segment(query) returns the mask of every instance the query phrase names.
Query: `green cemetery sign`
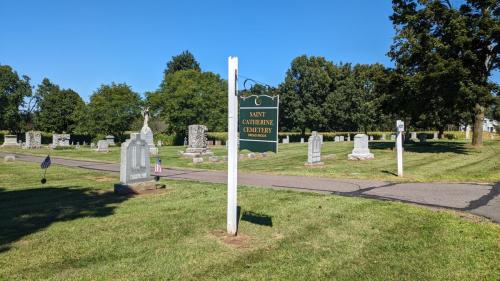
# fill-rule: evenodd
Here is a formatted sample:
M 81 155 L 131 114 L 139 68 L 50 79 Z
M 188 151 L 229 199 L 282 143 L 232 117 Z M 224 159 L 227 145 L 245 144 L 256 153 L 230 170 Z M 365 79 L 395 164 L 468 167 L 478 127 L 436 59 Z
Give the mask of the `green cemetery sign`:
M 246 149 L 255 152 L 265 152 L 269 151 L 276 152 L 278 151 L 278 123 L 279 101 L 279 96 L 258 95 L 253 95 L 249 96 L 241 96 L 240 99 L 239 122 L 240 148 L 241 150 Z

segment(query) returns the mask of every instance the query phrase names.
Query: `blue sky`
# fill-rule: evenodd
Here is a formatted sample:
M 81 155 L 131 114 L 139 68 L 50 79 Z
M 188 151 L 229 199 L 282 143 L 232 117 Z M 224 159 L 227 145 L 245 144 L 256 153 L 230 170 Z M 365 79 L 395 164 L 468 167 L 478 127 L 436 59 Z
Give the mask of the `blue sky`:
M 219 73 L 224 79 L 227 75 L 227 56 L 232 55 L 239 56 L 239 74 L 273 85 L 279 84 L 283 79 L 292 59 L 301 54 L 323 56 L 334 62 L 373 63 L 392 64 L 387 55 L 394 33 L 389 17 L 392 12 L 390 0 L 314 1 L 98 1 L 93 0 L 81 1 L 16 1 L 0 0 L 0 15 L 3 27 L 0 31 L 0 64 L 10 64 L 18 73 L 29 75 L 36 86 L 44 76 L 64 88 L 73 88 L 86 100 L 102 84 L 126 82 L 138 93 L 155 90 L 161 81 L 166 63 L 172 56 L 189 49 L 201 64 L 202 69 Z M 500 76 L 496 73 L 494 79 L 498 84 Z

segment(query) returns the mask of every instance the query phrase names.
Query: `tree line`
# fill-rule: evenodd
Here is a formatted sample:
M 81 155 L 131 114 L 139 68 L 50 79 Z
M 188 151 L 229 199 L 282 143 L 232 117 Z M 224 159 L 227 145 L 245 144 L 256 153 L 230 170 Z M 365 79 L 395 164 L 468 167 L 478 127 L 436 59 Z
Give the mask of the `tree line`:
M 490 80 L 491 74 L 499 68 L 500 4 L 494 0 L 468 0 L 455 7 L 450 1 L 434 0 L 393 0 L 393 13 L 391 17 L 396 33 L 388 54 L 395 64 L 393 68 L 378 64 L 333 63 L 320 56 L 299 56 L 293 59 L 282 83 L 275 87 L 256 84 L 240 93 L 280 94 L 280 131 L 304 131 L 308 130 L 331 131 L 359 131 L 392 130 L 396 119 L 404 119 L 409 129 L 436 129 L 442 134 L 447 125 L 471 124 L 473 128 L 473 144 L 481 145 L 482 118 L 500 119 L 500 100 L 497 94 L 500 86 Z M 126 84 L 101 85 L 91 96 L 87 105 L 73 89 L 63 89 L 46 78 L 33 90 L 28 76 L 20 76 L 9 66 L 0 64 L 0 128 L 18 132 L 32 128 L 52 132 L 69 132 L 94 136 L 109 134 L 121 136 L 128 130 L 138 130 L 142 124 L 141 108 L 148 107 L 152 116 L 150 125 L 155 132 L 185 136 L 188 124 L 203 123 L 212 131 L 225 131 L 227 126 L 227 82 L 214 72 L 204 71 L 189 50 L 171 58 L 167 64 L 161 84 L 157 90 L 139 95 Z

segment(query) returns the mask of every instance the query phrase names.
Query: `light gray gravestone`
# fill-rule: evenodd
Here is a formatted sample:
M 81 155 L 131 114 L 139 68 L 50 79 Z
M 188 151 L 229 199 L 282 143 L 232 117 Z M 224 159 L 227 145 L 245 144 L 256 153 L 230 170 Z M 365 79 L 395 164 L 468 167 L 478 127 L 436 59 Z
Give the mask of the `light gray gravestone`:
M 304 138 L 302 136 L 300 139 L 300 143 L 304 143 Z
M 188 146 L 188 141 L 186 136 L 184 139 L 184 143 L 183 144 L 184 146 Z
M 115 184 L 114 189 L 116 193 L 141 193 L 143 190 L 152 188 L 155 186 L 154 181 L 151 181 L 150 176 L 151 171 L 150 167 L 149 144 L 143 139 L 139 133 L 132 133 L 129 139 L 121 144 L 120 182 L 119 184 Z
M 375 157 L 374 156 L 370 151 L 368 147 L 368 136 L 364 134 L 356 134 L 354 137 L 354 148 L 351 154 L 348 155 L 348 160 L 367 160 L 372 159 Z
M 62 147 L 69 147 L 70 145 L 70 134 L 66 134 L 64 133 L 62 134 L 53 134 L 52 139 L 52 145 L 55 147 L 61 146 Z
M 107 140 L 99 140 L 97 143 L 97 147 L 96 151 L 99 152 L 109 152 L 109 144 Z
M 80 149 L 80 144 L 78 142 L 75 147 L 76 149 Z
M 390 140 L 395 140 L 396 139 L 396 135 L 392 134 L 390 138 L 392 139 Z
M 438 132 L 434 132 L 433 135 L 433 140 L 437 140 L 438 138 Z
M 160 140 L 157 141 L 157 146 L 160 147 L 162 146 L 162 141 Z
M 205 155 L 213 155 L 213 152 L 208 148 L 207 137 L 207 127 L 204 125 L 190 125 L 188 128 L 188 139 L 189 141 L 188 146 L 182 156 L 189 157 L 197 157 Z
M 374 137 L 373 136 L 369 136 L 369 140 L 372 141 L 374 140 Z
M 4 142 L 2 146 L 5 147 L 11 146 L 15 147 L 20 146 L 17 140 L 17 135 L 5 135 L 4 138 Z
M 386 135 L 384 132 L 381 136 L 381 140 L 386 140 Z
M 344 136 L 339 136 L 339 140 L 340 142 L 344 142 L 345 138 L 344 140 Z
M 91 142 L 93 143 L 90 143 L 90 148 L 93 149 L 95 148 L 95 143 Z
M 349 142 L 351 141 L 350 134 L 348 134 L 347 139 L 348 143 Z
M 143 127 L 142 127 L 140 132 L 141 136 L 142 139 L 146 141 L 150 148 L 150 153 L 153 155 L 157 155 L 158 151 L 154 144 L 153 133 L 149 126 L 148 127 L 149 115 L 149 108 L 146 107 L 142 112 L 144 119 Z
M 203 158 L 201 157 L 193 157 L 192 160 L 194 164 L 203 163 Z
M 218 146 L 222 145 L 222 144 L 221 140 L 215 140 L 215 145 Z
M 283 144 L 289 144 L 290 140 L 289 141 L 289 137 L 287 134 L 286 138 L 283 138 L 282 141 Z
M 418 140 L 417 135 L 417 133 L 415 132 L 411 132 L 411 136 L 410 139 L 415 141 Z
M 109 145 L 110 146 L 114 146 L 115 144 L 115 140 L 114 142 L 115 137 L 112 135 L 107 135 L 105 138 Z
M 323 135 L 321 134 L 317 135 L 320 137 L 321 143 L 322 145 L 323 143 Z
M 316 131 L 313 131 L 311 135 L 308 140 L 308 158 L 306 163 L 305 164 L 306 166 L 323 165 L 323 162 L 321 162 L 321 146 L 322 148 L 321 140 L 319 136 Z
M 339 142 L 340 141 L 340 137 L 339 136 L 335 136 L 334 138 L 334 142 Z

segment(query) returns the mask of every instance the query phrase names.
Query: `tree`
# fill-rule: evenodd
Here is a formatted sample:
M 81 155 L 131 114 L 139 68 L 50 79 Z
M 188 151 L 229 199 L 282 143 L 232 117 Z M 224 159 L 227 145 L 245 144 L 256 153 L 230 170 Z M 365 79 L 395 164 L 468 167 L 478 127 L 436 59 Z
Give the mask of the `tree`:
M 168 133 L 174 133 L 182 137 L 186 132 L 189 125 L 196 124 L 203 124 L 207 126 L 210 131 L 225 131 L 227 127 L 227 93 L 226 82 L 218 75 L 211 72 L 200 72 L 196 70 L 189 69 L 178 71 L 169 75 L 158 91 L 147 95 L 147 103 L 151 105 L 151 110 L 154 114 L 158 114 L 166 123 Z
M 17 73 L 9 65 L 0 65 L 0 128 L 7 129 L 11 132 L 17 133 L 21 131 L 22 112 L 22 108 L 25 104 L 25 98 L 31 97 L 32 93 L 30 83 L 30 78 L 24 75 L 20 78 Z
M 88 117 L 85 121 L 87 125 L 79 130 L 86 131 L 94 136 L 98 135 L 113 134 L 119 138 L 123 137 L 124 132 L 128 130 L 134 119 L 139 117 L 141 113 L 141 108 L 142 102 L 140 96 L 131 90 L 131 87 L 126 84 L 117 84 L 113 83 L 110 85 L 102 85 L 98 90 L 94 92 L 90 98 L 90 102 L 87 107 Z
M 167 67 L 164 72 L 164 80 L 169 75 L 181 70 L 186 70 L 191 69 L 197 71 L 201 71 L 199 64 L 196 60 L 192 53 L 191 53 L 187 50 L 185 51 L 184 51 L 180 54 L 176 56 L 173 56 L 171 60 L 167 63 Z
M 280 100 L 280 127 L 290 130 L 296 128 L 300 129 L 304 136 L 306 128 L 321 130 L 327 127 L 328 122 L 323 104 L 331 90 L 331 85 L 334 68 L 333 64 L 322 57 L 318 57 L 302 55 L 293 60 L 289 69 L 286 74 L 285 81 L 279 86 Z
M 454 121 L 471 121 L 473 125 L 473 145 L 478 146 L 482 145 L 482 124 L 486 107 L 492 102 L 492 92 L 496 85 L 488 80 L 492 72 L 499 67 L 500 13 L 500 6 L 497 0 L 467 0 L 458 8 L 453 7 L 450 1 L 432 0 L 393 0 L 394 13 L 391 17 L 397 33 L 389 55 L 395 61 L 398 71 L 409 77 L 408 82 L 412 86 L 404 88 L 413 90 L 408 92 L 418 104 L 414 105 L 420 113 L 417 121 L 438 126 Z
M 73 132 L 73 131 L 79 122 L 79 118 L 81 118 L 81 111 L 84 111 L 85 104 L 81 97 L 74 91 L 70 89 L 63 89 L 61 90 L 59 86 L 52 83 L 46 77 L 37 88 L 36 94 L 39 98 L 38 105 L 39 109 L 35 116 L 37 127 L 41 130 L 51 132 Z

